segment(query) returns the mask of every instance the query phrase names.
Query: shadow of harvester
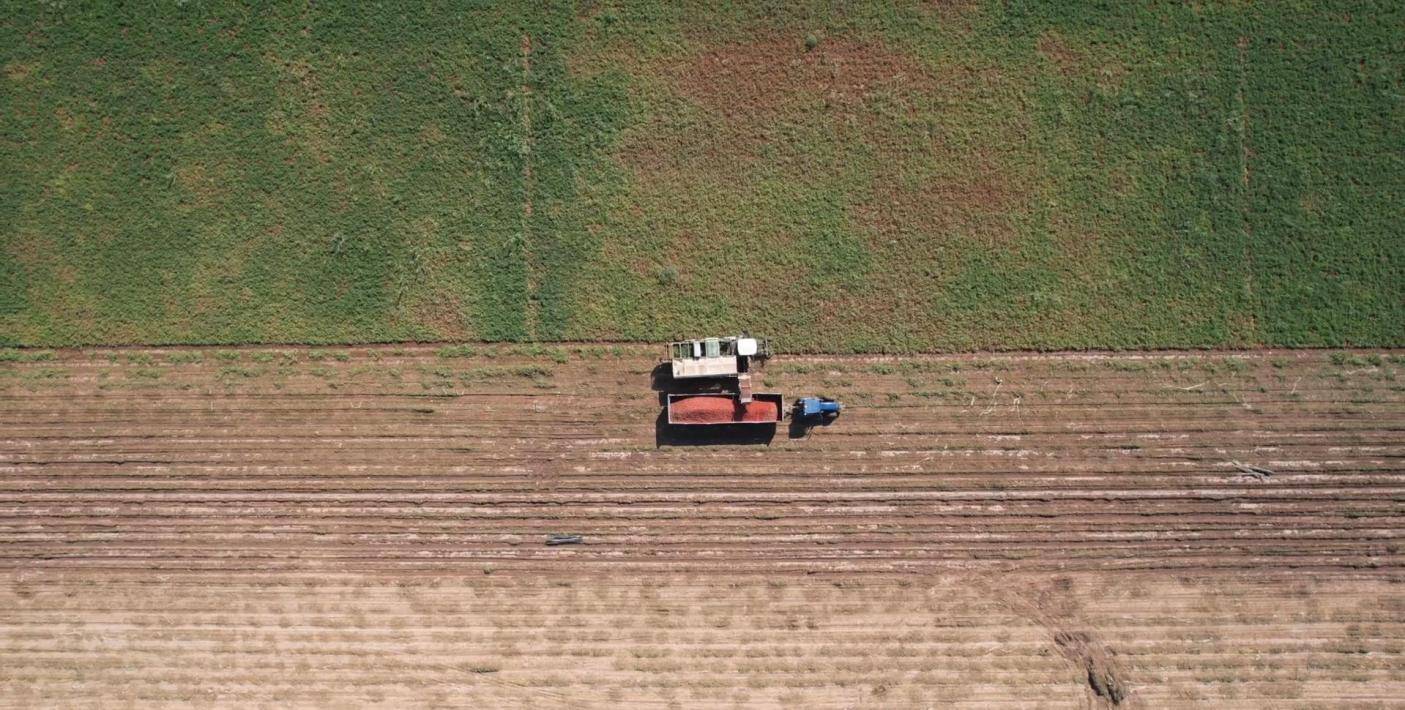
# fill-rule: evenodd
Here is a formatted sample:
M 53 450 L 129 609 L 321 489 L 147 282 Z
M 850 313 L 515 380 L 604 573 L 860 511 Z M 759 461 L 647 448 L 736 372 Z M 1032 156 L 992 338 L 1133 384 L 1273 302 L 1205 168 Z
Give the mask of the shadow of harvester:
M 650 371 L 650 388 L 658 394 L 658 399 L 661 406 L 667 405 L 667 394 L 698 394 L 717 393 L 729 391 L 724 381 L 720 379 L 707 378 L 685 379 L 674 379 L 670 362 L 661 362 Z
M 671 446 L 761 445 L 769 445 L 774 438 L 777 430 L 776 423 L 756 424 L 681 425 L 672 425 L 667 422 L 667 410 L 661 410 L 656 420 L 656 447 Z

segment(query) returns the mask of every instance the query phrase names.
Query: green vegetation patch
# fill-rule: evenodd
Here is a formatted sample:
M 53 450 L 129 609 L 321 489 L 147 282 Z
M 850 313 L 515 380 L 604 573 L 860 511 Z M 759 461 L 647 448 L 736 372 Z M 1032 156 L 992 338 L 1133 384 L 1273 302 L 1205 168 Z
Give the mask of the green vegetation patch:
M 254 13 L 234 3 L 18 3 L 0 21 L 0 175 L 0 345 L 488 340 L 647 340 L 750 329 L 791 350 L 880 351 L 1022 348 L 1401 344 L 1405 326 L 1405 58 L 1403 6 L 1382 2 L 1149 4 L 1048 2 L 787 3 L 600 2 L 404 7 L 391 3 L 271 4 Z

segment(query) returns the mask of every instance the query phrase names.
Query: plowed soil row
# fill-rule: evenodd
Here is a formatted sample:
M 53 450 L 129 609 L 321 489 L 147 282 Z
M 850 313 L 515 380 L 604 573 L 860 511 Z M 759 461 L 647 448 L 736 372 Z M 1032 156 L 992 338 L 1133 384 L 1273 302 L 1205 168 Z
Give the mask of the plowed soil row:
M 835 579 L 709 575 L 385 575 L 230 574 L 168 575 L 41 570 L 17 576 L 0 588 L 1 708 L 135 705 L 139 707 L 500 707 L 521 708 L 912 707 L 1109 707 L 1116 687 L 1120 706 L 1246 708 L 1389 707 L 1405 692 L 1402 599 L 1385 576 L 1363 579 L 1262 572 L 1250 578 L 1129 574 L 952 573 Z
M 838 396 L 846 412 L 829 428 L 706 432 L 664 425 L 654 349 L 581 345 L 556 348 L 477 347 L 475 358 L 432 348 L 103 350 L 34 355 L 0 365 L 0 708 L 61 707 L 1011 707 L 1387 707 L 1404 695 L 1405 393 L 1400 352 L 1300 352 L 962 356 L 905 358 L 783 357 L 757 376 L 766 391 Z M 545 546 L 551 533 L 582 534 L 581 545 Z
M 761 372 L 766 388 L 796 396 L 825 393 L 847 401 L 844 417 L 828 428 L 705 432 L 663 424 L 654 348 L 577 348 L 534 355 L 510 348 L 483 348 L 475 358 L 446 358 L 429 348 L 363 348 L 335 354 L 297 349 L 70 351 L 44 361 L 6 364 L 0 407 L 0 569 L 475 571 L 630 570 L 650 571 L 927 572 L 955 567 L 1055 571 L 1116 569 L 1241 570 L 1268 568 L 1399 570 L 1405 517 L 1405 401 L 1396 353 L 1297 352 L 892 358 L 788 357 Z M 581 546 L 544 547 L 545 536 L 563 531 L 585 536 Z

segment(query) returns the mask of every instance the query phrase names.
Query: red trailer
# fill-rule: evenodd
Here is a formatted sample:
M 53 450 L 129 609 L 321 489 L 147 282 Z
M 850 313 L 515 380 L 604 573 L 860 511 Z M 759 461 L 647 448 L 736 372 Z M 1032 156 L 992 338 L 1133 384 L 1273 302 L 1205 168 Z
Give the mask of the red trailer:
M 742 403 L 734 393 L 707 393 L 703 394 L 669 394 L 667 400 L 667 420 L 670 425 L 696 426 L 701 425 L 773 425 L 782 420 L 784 411 L 782 395 L 777 393 L 755 393 L 750 402 Z

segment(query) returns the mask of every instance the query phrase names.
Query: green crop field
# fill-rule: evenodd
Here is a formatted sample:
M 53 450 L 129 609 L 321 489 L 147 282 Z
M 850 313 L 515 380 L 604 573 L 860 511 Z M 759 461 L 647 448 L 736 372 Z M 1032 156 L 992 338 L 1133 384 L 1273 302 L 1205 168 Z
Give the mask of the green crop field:
M 1405 4 L 1398 0 L 1239 2 L 762 2 L 715 8 L 704 2 L 414 3 L 10 2 L 0 20 L 0 344 L 317 342 L 420 340 L 650 340 L 752 329 L 792 350 L 883 351 L 1019 348 L 1405 344 Z

